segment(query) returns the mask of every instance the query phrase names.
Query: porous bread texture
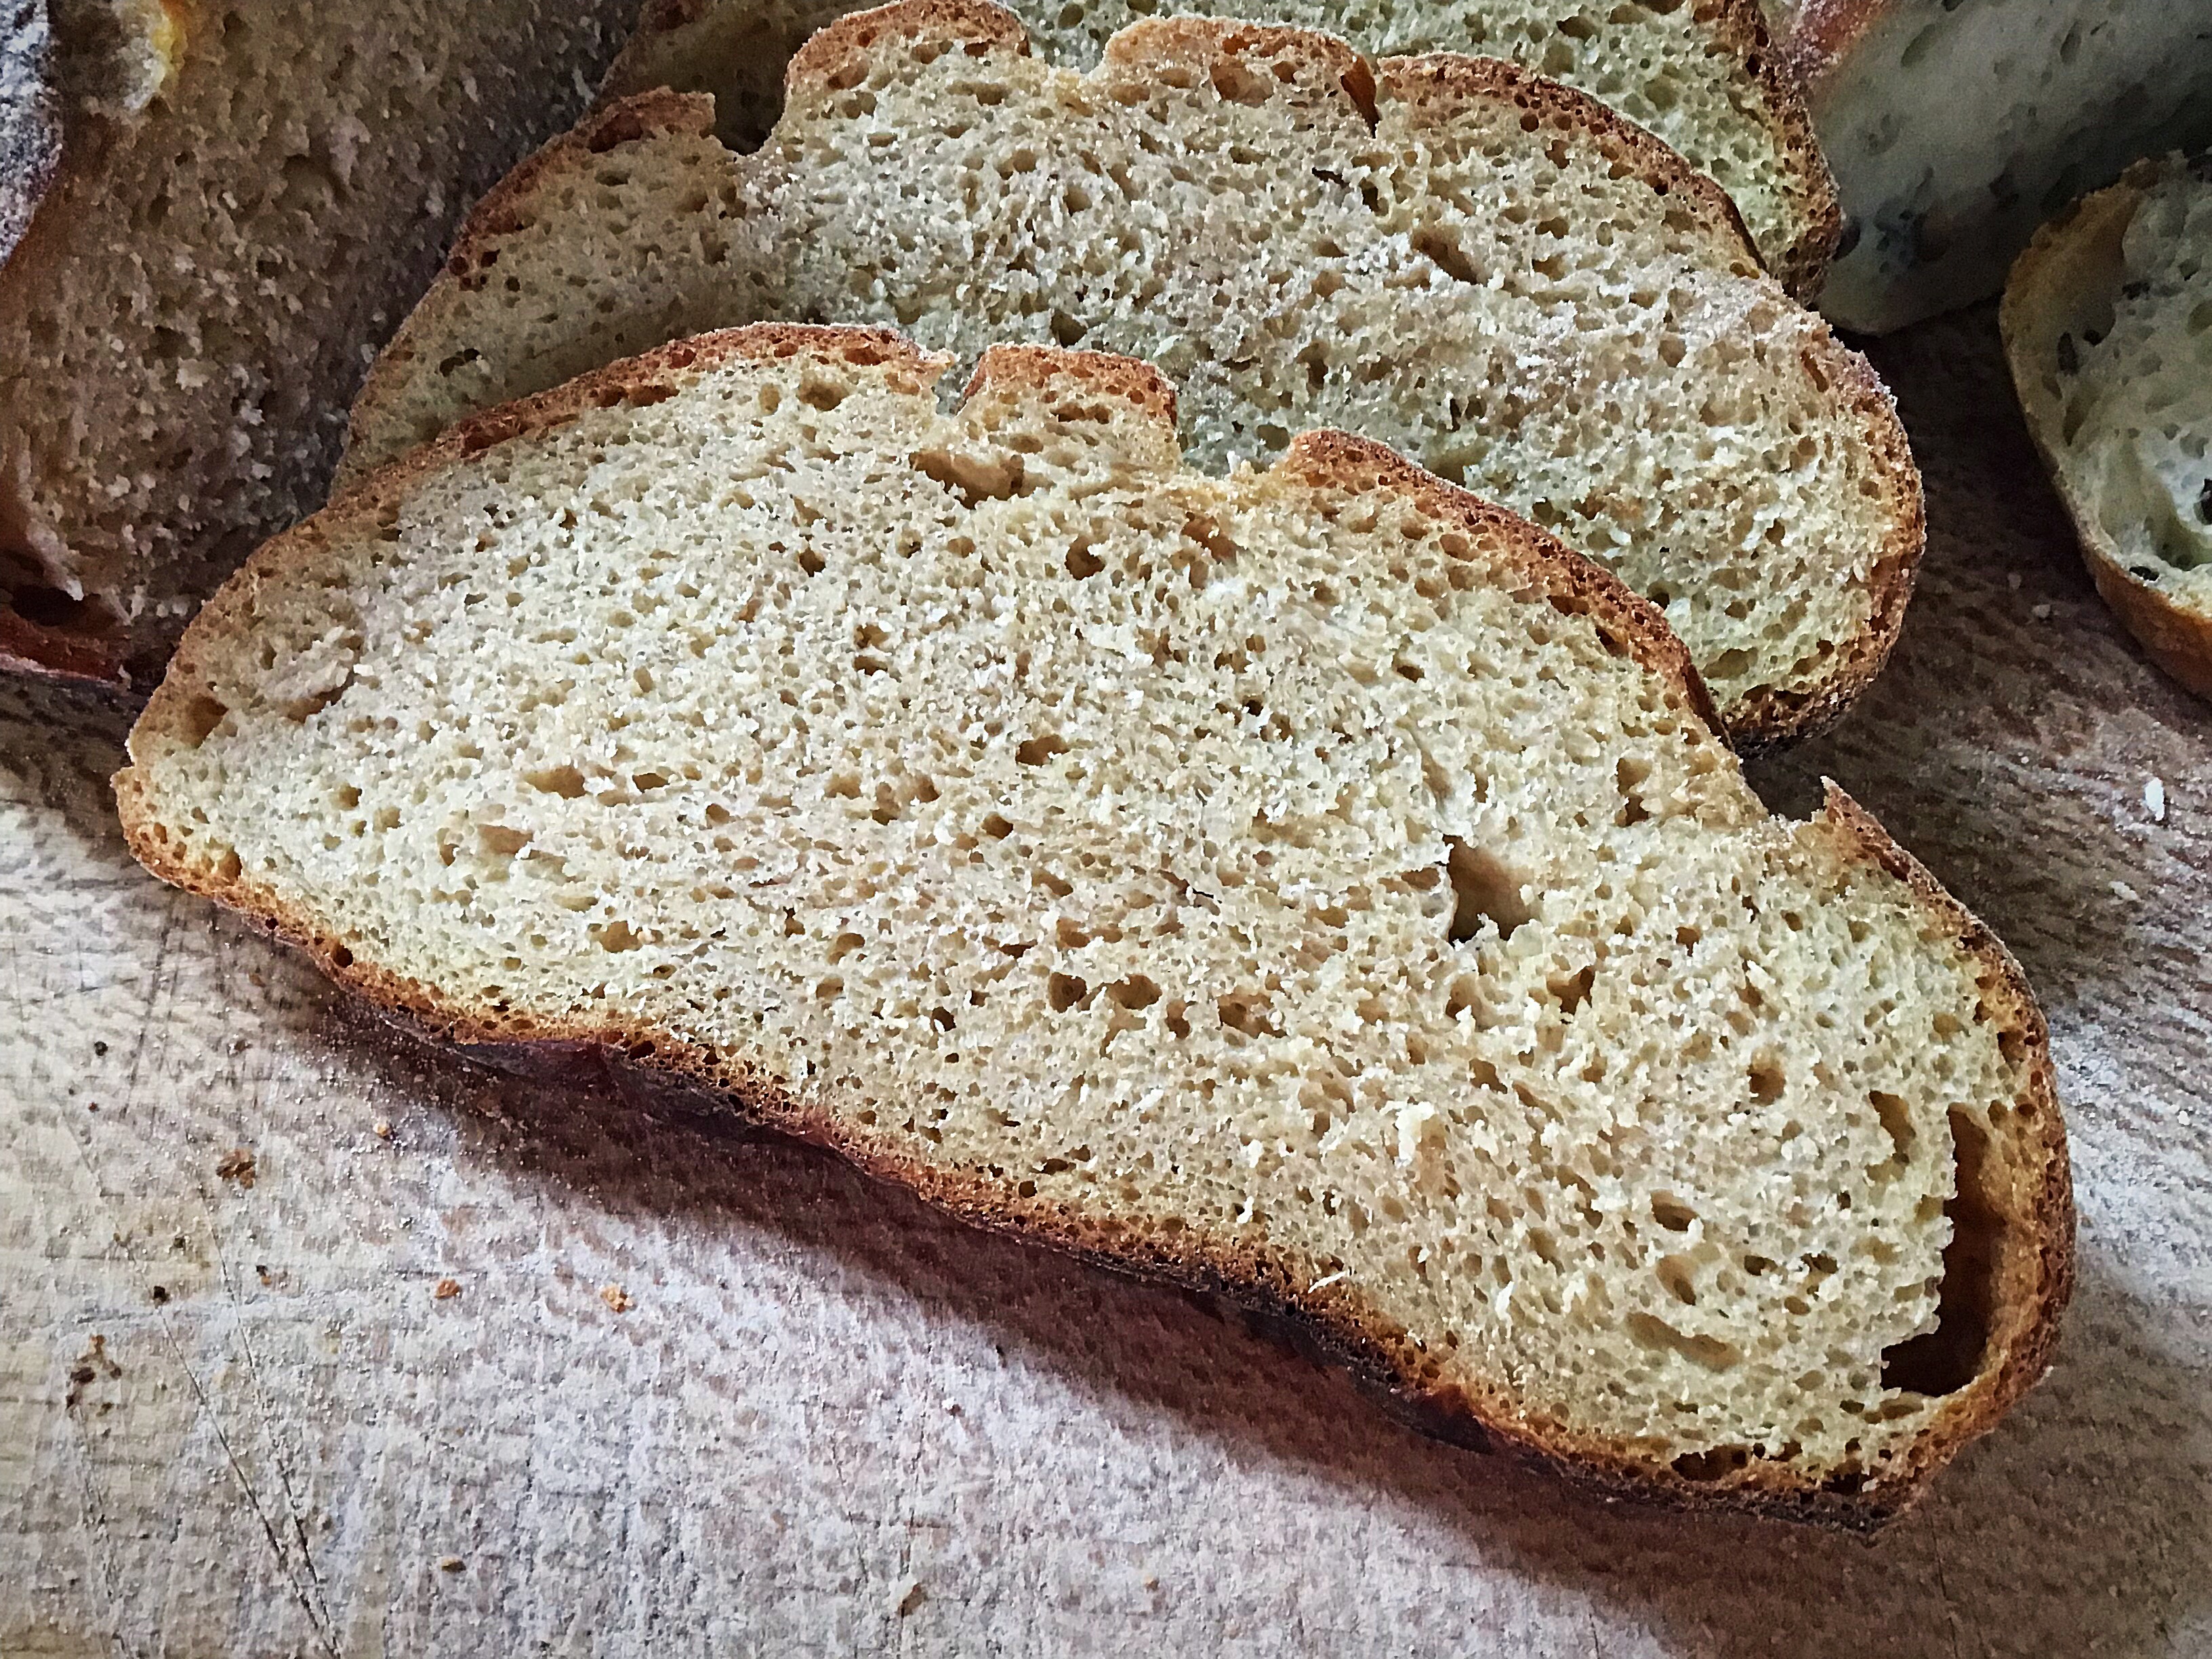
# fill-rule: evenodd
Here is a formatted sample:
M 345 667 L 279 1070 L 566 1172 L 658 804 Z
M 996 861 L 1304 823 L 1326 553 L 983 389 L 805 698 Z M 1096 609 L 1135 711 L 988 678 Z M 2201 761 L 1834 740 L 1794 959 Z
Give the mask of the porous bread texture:
M 1436 57 L 1368 64 L 1328 35 L 1186 18 L 1131 27 L 1087 77 L 1026 56 L 1019 22 L 996 7 L 927 0 L 848 19 L 819 34 L 794 64 L 787 112 L 763 150 L 738 158 L 714 138 L 705 100 L 659 93 L 614 107 L 535 158 L 484 202 L 441 277 L 376 367 L 354 412 L 343 479 L 358 477 L 469 412 L 676 336 L 758 319 L 884 322 L 969 361 L 1000 337 L 1109 349 L 1152 360 L 1182 385 L 1186 444 L 1201 465 L 1273 459 L 1303 427 L 1333 424 L 1376 438 L 1553 529 L 1666 607 L 1746 745 L 1796 738 L 1835 717 L 1878 669 L 1896 635 L 1922 540 L 1918 478 L 1888 398 L 1865 364 L 1758 270 L 1724 198 L 1665 149 L 1589 99 L 1495 61 Z
M 1132 361 L 1027 347 L 988 352 L 959 410 L 941 414 L 932 384 L 947 362 L 875 331 L 757 326 L 684 343 L 465 424 L 263 549 L 200 616 L 135 732 L 117 791 L 131 847 L 155 873 L 262 917 L 349 983 L 467 1043 L 599 1043 L 658 1076 L 706 1086 L 958 1212 L 1112 1262 L 1288 1309 L 1439 1428 L 1487 1431 L 1620 1491 L 1873 1526 L 2039 1374 L 2071 1261 L 2064 1146 L 2040 1018 L 2009 957 L 1847 801 L 1802 825 L 1769 817 L 1711 724 L 1695 673 L 1654 610 L 1540 531 L 1351 436 L 1310 433 L 1268 470 L 1209 477 L 1180 463 L 1170 389 Z
M 2194 0 L 1802 0 L 1782 34 L 1791 67 L 1802 81 L 1844 214 L 1844 241 L 1820 295 L 1825 313 L 1846 328 L 1881 333 L 1999 293 L 2010 264 L 2041 222 L 2141 156 L 2212 143 L 2212 5 Z
M 1754 0 L 1718 0 L 1698 5 L 1657 0 L 1228 0 L 1200 8 L 1212 16 L 1326 30 L 1374 57 L 1451 52 L 1507 59 L 1593 95 L 1659 136 L 1730 193 L 1769 268 L 1795 293 L 1815 293 L 1841 228 L 1832 184 L 1795 80 L 1784 71 Z M 721 136 L 735 148 L 751 148 L 769 131 L 781 107 L 783 67 L 815 31 L 862 8 L 846 0 L 654 0 L 609 75 L 602 95 L 609 101 L 662 87 L 715 96 Z M 1096 65 L 1113 35 L 1156 9 L 1126 0 L 1075 6 L 1023 0 L 1013 7 L 1047 58 L 1076 70 Z
M 2175 155 L 2133 166 L 2118 184 L 2090 196 L 2041 230 L 2012 270 L 2000 317 L 2008 357 L 2031 431 L 2075 524 L 2096 585 L 2156 662 L 2198 694 L 2212 697 L 2212 156 Z
M 0 276 L 0 666 L 118 682 L 163 656 L 191 611 L 255 543 L 322 500 L 349 403 L 370 356 L 428 282 L 460 215 L 481 191 L 582 108 L 636 0 L 398 0 L 360 6 L 328 0 L 54 0 L 51 72 L 67 129 L 61 168 Z

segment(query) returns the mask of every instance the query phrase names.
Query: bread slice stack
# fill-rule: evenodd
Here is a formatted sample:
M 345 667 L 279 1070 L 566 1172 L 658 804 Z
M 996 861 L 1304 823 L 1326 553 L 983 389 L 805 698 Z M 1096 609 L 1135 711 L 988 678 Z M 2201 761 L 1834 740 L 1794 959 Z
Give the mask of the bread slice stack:
M 2029 427 L 2075 523 L 2096 586 L 2155 661 L 2196 692 L 2212 697 L 2212 156 L 2175 155 L 2133 166 L 2118 184 L 2087 197 L 2044 228 L 2013 268 L 2001 314 L 2007 352 Z
M 1448 52 L 1508 60 L 1594 96 L 1660 137 L 1731 195 L 1769 269 L 1796 294 L 1816 292 L 1841 228 L 1832 183 L 1794 76 L 1786 71 L 1755 0 L 1707 0 L 1701 4 L 1592 3 L 1590 0 L 1379 0 L 1353 7 L 1328 0 L 1219 0 L 1197 9 L 1223 18 L 1310 27 L 1344 37 L 1360 52 L 1377 57 Z M 635 33 L 610 72 L 603 94 L 610 100 L 661 88 L 709 93 L 716 99 L 718 133 L 734 148 L 750 149 L 769 131 L 781 107 L 785 65 L 814 32 L 860 9 L 850 0 L 650 0 Z M 1012 7 L 1047 59 L 1080 70 L 1096 65 L 1114 34 L 1160 9 L 1125 0 L 1071 6 L 1020 0 Z
M 1265 468 L 1213 476 L 1182 462 L 1170 388 L 1129 360 L 1035 348 L 990 351 L 953 413 L 933 386 L 946 362 L 883 331 L 765 325 L 684 342 L 464 422 L 263 548 L 198 617 L 134 734 L 117 791 L 131 848 L 157 874 L 257 916 L 370 999 L 466 1044 L 584 1044 L 826 1145 L 971 1219 L 1291 1314 L 1432 1426 L 1519 1448 L 1613 1491 L 1871 1527 L 1893 1514 L 2039 1373 L 2071 1269 L 2066 1157 L 2041 1017 L 2003 950 L 1840 793 L 1808 823 L 1772 818 L 1746 785 L 1686 655 L 1654 608 L 1544 532 L 1352 436 L 1303 434 Z
M 152 676 L 196 605 L 257 542 L 323 499 L 349 404 L 370 354 L 421 292 L 468 204 L 537 144 L 575 118 L 637 0 L 470 0 L 470 3 L 357 4 L 330 0 L 73 0 L 52 6 L 16 4 L 0 29 L 0 668 L 123 684 L 133 665 Z
M 1665 607 L 1744 747 L 1788 740 L 1832 720 L 1881 665 L 1899 625 L 1922 538 L 1918 478 L 1889 400 L 1868 367 L 1764 274 L 1724 195 L 1662 146 L 1583 96 L 1500 63 L 1442 56 L 1370 63 L 1328 35 L 1189 18 L 1138 24 L 1116 35 L 1089 76 L 1033 58 L 1012 14 L 965 0 L 914 0 L 824 29 L 793 63 L 787 111 L 764 149 L 740 158 L 715 139 L 706 100 L 658 93 L 613 106 L 534 158 L 483 202 L 438 282 L 374 368 L 353 416 L 344 477 L 356 478 L 468 414 L 672 337 L 753 319 L 886 323 L 969 362 L 1001 339 L 1103 348 L 1151 360 L 1180 382 L 1186 447 L 1202 467 L 1273 461 L 1299 430 L 1332 425 L 1371 436 L 1553 530 Z

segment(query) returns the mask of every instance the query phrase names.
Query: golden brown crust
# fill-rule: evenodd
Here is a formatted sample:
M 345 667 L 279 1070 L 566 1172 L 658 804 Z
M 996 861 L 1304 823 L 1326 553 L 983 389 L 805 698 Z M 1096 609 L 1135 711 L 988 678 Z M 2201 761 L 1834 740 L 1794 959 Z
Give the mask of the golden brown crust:
M 803 88 L 832 91 L 854 83 L 866 73 L 866 58 L 885 39 L 895 35 L 912 41 L 929 38 L 960 44 L 969 55 L 980 58 L 997 50 L 1024 57 L 1030 52 L 1027 30 L 1014 14 L 985 0 L 897 0 L 895 3 L 848 15 L 818 31 L 792 58 L 785 74 L 787 95 L 795 96 Z
M 963 393 L 963 402 L 971 403 L 984 393 L 1027 390 L 1042 392 L 1074 382 L 1091 391 L 1123 401 L 1160 426 L 1170 445 L 1175 442 L 1177 421 L 1176 393 L 1171 383 L 1148 362 L 1113 354 L 1036 346 L 1000 344 L 985 349 Z
M 1048 1243 L 1120 1271 L 1218 1293 L 1293 1322 L 1418 1425 L 1448 1439 L 1502 1447 L 1611 1495 L 1695 1508 L 1745 1510 L 1867 1531 L 1894 1516 L 1963 1442 L 1982 1431 L 2039 1372 L 2071 1273 L 2070 1197 L 2042 1020 L 2011 958 L 1865 815 L 1833 792 L 1829 812 L 1868 859 L 1905 880 L 1929 908 L 1931 931 L 1954 936 L 1989 968 L 1984 992 L 2029 1056 L 2030 1083 L 2014 1115 L 2040 1165 L 2032 1213 L 2038 1286 L 2027 1304 L 2009 1308 L 2002 1368 L 1974 1382 L 1893 1472 L 1813 1484 L 1783 1464 L 1756 1462 L 1717 1480 L 1697 1480 L 1546 1416 L 1497 1388 L 1447 1383 L 1416 1340 L 1303 1259 L 1182 1232 L 1165 1236 L 1019 1194 L 974 1173 L 927 1164 L 846 1125 L 746 1060 L 655 1030 L 472 1006 L 354 956 L 343 941 L 237 870 L 180 858 L 144 794 L 143 774 L 128 768 L 115 779 L 124 828 L 135 855 L 161 878 L 242 912 L 306 951 L 338 983 L 486 1062 L 568 1072 L 594 1056 L 657 1087 L 693 1091 L 732 1104 L 753 1121 L 819 1143 L 965 1220 Z M 132 738 L 173 731 L 185 720 L 204 662 L 259 584 L 317 555 L 332 533 L 392 512 L 418 483 L 496 443 L 556 428 L 592 409 L 658 394 L 720 362 L 815 353 L 908 372 L 925 387 L 944 364 L 884 331 L 761 325 L 680 343 L 470 422 L 371 478 L 362 488 L 263 549 L 195 624 Z M 1326 431 L 1300 437 L 1269 477 L 1322 495 L 1388 491 L 1510 548 L 1534 598 L 1591 617 L 1604 636 L 1668 681 L 1716 732 L 1711 704 L 1685 651 L 1653 605 L 1545 533 L 1363 439 Z M 987 356 L 975 389 L 1049 388 L 1055 381 L 1129 398 L 1139 413 L 1172 432 L 1172 397 L 1150 368 L 1094 354 L 1014 347 Z
M 2087 301 L 2100 304 L 2122 268 L 2120 243 L 2147 193 L 2164 177 L 2166 161 L 2148 159 L 2134 164 L 2116 184 L 2078 199 L 2039 229 L 2010 270 L 2000 312 L 2000 325 L 2008 364 L 2033 442 L 2075 527 L 2084 561 L 2101 596 L 2156 665 L 2196 694 L 2212 699 L 2212 614 L 2183 605 L 2156 582 L 2140 577 L 2062 464 L 2058 428 L 2063 411 L 2042 386 L 2045 375 L 2055 370 L 2058 322 Z

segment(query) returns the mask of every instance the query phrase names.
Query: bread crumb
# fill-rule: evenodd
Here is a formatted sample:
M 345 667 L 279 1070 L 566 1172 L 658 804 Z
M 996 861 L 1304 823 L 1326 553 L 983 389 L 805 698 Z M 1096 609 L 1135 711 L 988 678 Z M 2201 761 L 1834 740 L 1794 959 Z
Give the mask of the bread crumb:
M 2124 881 L 2114 880 L 2109 884 L 2110 889 L 2115 896 L 2126 902 L 2136 902 L 2140 901 L 2140 894 Z
M 2145 785 L 2142 794 L 2145 810 L 2154 822 L 2163 823 L 2166 817 L 2166 802 L 2165 787 L 2161 779 L 2154 775 Z
M 2007 580 L 2008 589 L 2017 592 L 2022 586 L 2022 578 L 2020 573 L 2014 572 L 2008 574 Z
M 390 1139 L 393 1134 L 392 1127 L 388 1120 L 380 1119 L 374 1121 L 372 1127 L 374 1133 L 380 1139 Z
M 2053 606 L 2049 603 L 2040 603 L 2032 606 L 2031 614 L 2038 621 L 2048 621 L 2052 615 Z
M 252 1148 L 236 1147 L 223 1154 L 216 1165 L 216 1173 L 219 1178 L 234 1182 L 242 1189 L 250 1189 L 254 1187 L 257 1176 L 256 1158 Z
M 463 1559 L 457 1555 L 449 1554 L 441 1558 L 437 1564 L 441 1571 L 449 1573 L 459 1573 L 464 1570 L 465 1565 Z
M 918 1580 L 909 1577 L 901 1581 L 897 1586 L 893 1605 L 895 1613 L 901 1618 L 908 1616 L 916 1610 L 926 1599 L 926 1593 Z
M 617 1284 L 611 1283 L 602 1286 L 599 1293 L 601 1299 L 611 1310 L 617 1314 L 625 1313 L 632 1309 L 635 1304 L 623 1287 Z
M 441 1279 L 436 1283 L 433 1291 L 434 1298 L 441 1300 L 450 1299 L 460 1294 L 461 1287 L 458 1281 L 449 1277 Z

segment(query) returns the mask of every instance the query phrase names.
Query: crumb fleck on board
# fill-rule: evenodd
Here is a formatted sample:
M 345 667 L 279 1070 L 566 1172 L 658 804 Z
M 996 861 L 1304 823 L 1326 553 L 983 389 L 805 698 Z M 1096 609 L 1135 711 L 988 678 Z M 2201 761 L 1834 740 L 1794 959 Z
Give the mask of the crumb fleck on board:
M 433 1294 L 434 1298 L 440 1300 L 452 1299 L 461 1293 L 461 1286 L 457 1280 L 448 1277 L 439 1279 L 434 1288 Z
M 617 1314 L 627 1313 L 635 1305 L 624 1288 L 619 1285 L 611 1283 L 601 1287 L 599 1293 L 601 1299 L 611 1310 Z
M 256 1155 L 250 1148 L 236 1147 L 224 1153 L 216 1164 L 216 1173 L 219 1178 L 233 1182 L 242 1189 L 252 1189 L 257 1179 Z

